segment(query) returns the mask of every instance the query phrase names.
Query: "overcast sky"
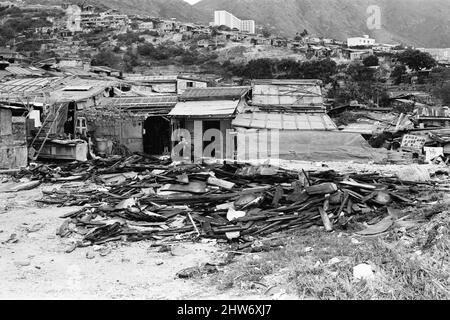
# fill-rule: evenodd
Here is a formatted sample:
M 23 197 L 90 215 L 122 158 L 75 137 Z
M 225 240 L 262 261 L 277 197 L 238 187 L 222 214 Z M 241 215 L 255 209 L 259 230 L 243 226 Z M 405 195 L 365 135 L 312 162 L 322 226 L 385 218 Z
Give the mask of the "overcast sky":
M 202 0 L 183 0 L 191 4 L 194 4 Z

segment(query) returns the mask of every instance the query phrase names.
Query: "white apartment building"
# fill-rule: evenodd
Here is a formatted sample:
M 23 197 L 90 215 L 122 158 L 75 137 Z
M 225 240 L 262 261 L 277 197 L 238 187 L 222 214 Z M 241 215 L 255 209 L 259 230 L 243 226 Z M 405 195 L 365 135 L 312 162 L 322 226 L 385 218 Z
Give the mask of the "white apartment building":
M 242 20 L 241 23 L 241 31 L 246 32 L 251 34 L 255 34 L 255 21 L 253 20 Z
M 347 41 L 347 45 L 348 47 L 365 46 L 371 46 L 375 45 L 375 39 L 371 39 L 368 35 L 364 35 L 363 37 L 358 37 L 348 38 Z
M 242 20 L 236 17 L 232 14 L 223 10 L 219 10 L 214 12 L 214 25 L 217 26 L 224 25 L 232 29 L 235 28 L 241 31 L 251 33 L 255 33 L 255 20 Z

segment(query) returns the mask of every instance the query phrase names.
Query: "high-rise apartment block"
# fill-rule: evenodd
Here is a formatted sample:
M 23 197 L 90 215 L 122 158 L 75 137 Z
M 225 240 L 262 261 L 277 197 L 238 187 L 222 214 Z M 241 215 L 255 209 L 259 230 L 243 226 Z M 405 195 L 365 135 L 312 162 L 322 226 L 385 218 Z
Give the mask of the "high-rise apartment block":
M 235 28 L 241 31 L 249 33 L 255 33 L 255 21 L 253 20 L 242 20 L 236 17 L 232 14 L 226 11 L 222 10 L 218 11 L 215 11 L 214 16 L 214 25 L 218 26 L 220 25 L 224 25 L 232 29 Z

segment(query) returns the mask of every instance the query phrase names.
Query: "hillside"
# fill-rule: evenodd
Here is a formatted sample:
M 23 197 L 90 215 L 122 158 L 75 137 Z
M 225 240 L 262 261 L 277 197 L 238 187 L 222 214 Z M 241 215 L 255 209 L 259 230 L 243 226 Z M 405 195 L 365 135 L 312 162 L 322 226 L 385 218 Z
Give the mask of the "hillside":
M 256 20 L 257 24 L 264 25 L 272 29 L 274 33 L 291 36 L 306 28 L 310 33 L 321 36 L 333 37 L 342 40 L 350 36 L 356 36 L 362 34 L 369 34 L 381 42 L 400 42 L 417 46 L 436 47 L 450 47 L 450 1 L 444 0 L 203 0 L 194 6 L 206 16 L 212 19 L 214 10 L 223 9 L 243 18 L 250 18 Z M 382 26 L 381 30 L 369 30 L 366 23 L 368 17 L 367 10 L 368 6 L 376 4 L 381 8 L 381 18 Z
M 68 3 L 79 4 L 85 2 L 85 4 L 91 4 L 100 7 L 104 7 L 116 9 L 126 14 L 139 14 L 165 18 L 174 18 L 181 21 L 198 22 L 203 22 L 208 20 L 202 10 L 195 8 L 183 0 L 86 0 L 71 0 L 67 1 L 63 0 L 26 0 L 23 2 L 34 4 L 59 5 L 63 3 Z
M 199 22 L 206 24 L 213 20 L 215 10 L 226 10 L 241 18 L 254 19 L 258 24 L 270 28 L 272 33 L 287 36 L 291 36 L 306 29 L 313 35 L 328 37 L 344 40 L 348 37 L 369 34 L 380 42 L 396 42 L 423 47 L 450 47 L 450 1 L 446 0 L 203 0 L 193 6 L 182 0 L 87 0 L 88 3 L 105 5 L 129 14 L 144 14 L 168 18 L 175 18 L 180 21 Z M 378 5 L 381 9 L 381 29 L 371 31 L 367 26 L 367 20 L 369 16 L 366 9 L 371 5 Z M 61 3 L 63 0 L 26 0 L 35 3 Z

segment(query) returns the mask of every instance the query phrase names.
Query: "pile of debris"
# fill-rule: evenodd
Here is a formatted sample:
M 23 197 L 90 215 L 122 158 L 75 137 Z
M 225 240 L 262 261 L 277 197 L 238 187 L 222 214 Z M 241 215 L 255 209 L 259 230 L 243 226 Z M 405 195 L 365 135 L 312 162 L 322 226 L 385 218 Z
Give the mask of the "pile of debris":
M 156 246 L 172 241 L 200 238 L 210 238 L 237 243 L 237 250 L 249 249 L 257 237 L 285 230 L 305 230 L 313 226 L 324 226 L 326 230 L 345 229 L 361 217 L 373 224 L 386 224 L 382 217 L 393 212 L 403 212 L 408 208 L 427 208 L 427 199 L 420 201 L 418 195 L 424 191 L 429 194 L 450 190 L 443 180 L 417 182 L 400 180 L 395 176 L 382 175 L 377 173 L 351 174 L 340 174 L 332 170 L 319 172 L 292 171 L 270 166 L 252 166 L 241 164 L 224 164 L 202 165 L 197 164 L 173 165 L 169 161 L 135 155 L 127 158 L 114 158 L 79 164 L 72 163 L 62 167 L 40 166 L 20 172 L 17 176 L 46 181 L 66 181 L 61 186 L 43 190 L 44 196 L 39 203 L 63 206 L 82 206 L 82 208 L 62 216 L 65 220 L 57 232 L 59 236 L 77 238 L 72 248 L 103 244 L 112 241 L 129 241 L 154 240 Z

